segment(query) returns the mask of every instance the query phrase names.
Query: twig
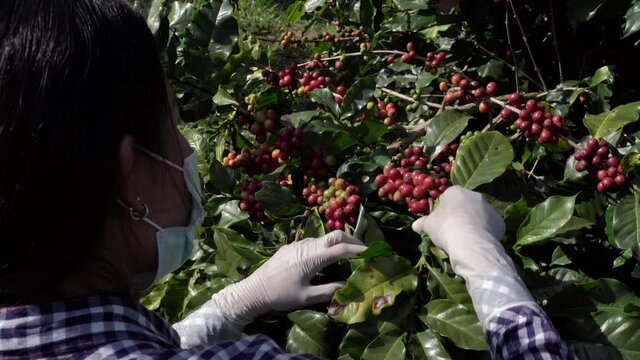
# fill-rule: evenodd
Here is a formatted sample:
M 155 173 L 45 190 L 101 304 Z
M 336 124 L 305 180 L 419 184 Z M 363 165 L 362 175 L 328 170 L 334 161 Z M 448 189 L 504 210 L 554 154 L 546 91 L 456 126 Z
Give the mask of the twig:
M 536 72 L 537 73 L 541 83 L 544 90 L 548 89 L 541 71 L 536 62 L 527 37 L 523 26 L 518 16 L 514 5 L 513 4 L 513 0 L 508 0 L 509 3 L 513 12 L 513 15 L 517 23 L 523 38 L 525 44 L 531 59 L 533 65 Z
M 476 47 L 488 54 L 490 56 L 501 62 L 513 71 L 518 73 L 536 85 L 540 88 L 546 90 L 546 88 L 541 83 L 534 79 L 524 72 L 520 70 L 510 63 L 500 57 L 496 54 L 491 51 L 478 43 L 474 38 L 472 41 Z
M 320 59 L 320 61 L 326 61 L 337 60 L 343 57 L 358 57 L 363 56 L 369 54 L 394 55 L 402 55 L 406 53 L 406 52 L 395 50 L 372 50 L 374 51 L 364 53 L 360 52 L 348 53 L 344 54 Z M 413 56 L 415 60 L 423 61 L 426 59 L 420 56 L 419 56 Z M 300 67 L 305 66 L 312 61 L 308 61 L 297 65 Z
M 533 174 L 539 162 L 540 158 L 541 157 L 537 157 L 531 170 L 529 171 L 528 172 L 528 178 L 530 178 Z
M 410 97 L 392 90 L 387 88 L 381 88 L 379 89 L 383 92 L 399 98 L 413 103 L 417 103 L 429 106 L 430 107 L 440 109 L 442 106 L 439 104 L 427 101 L 423 102 L 422 101 L 418 101 Z
M 515 77 L 516 92 L 520 89 L 519 84 L 519 80 L 518 73 L 519 71 L 517 65 L 518 65 L 516 56 L 515 52 L 511 38 L 509 21 L 510 13 L 510 8 L 509 4 L 506 4 L 505 21 L 505 26 L 508 44 L 511 52 Z
M 564 83 L 563 69 L 562 67 L 560 54 L 558 44 L 558 39 L 556 29 L 555 17 L 554 8 L 552 0 L 548 0 L 549 4 L 552 24 L 552 34 L 553 36 L 555 53 L 557 58 L 559 75 L 560 83 Z

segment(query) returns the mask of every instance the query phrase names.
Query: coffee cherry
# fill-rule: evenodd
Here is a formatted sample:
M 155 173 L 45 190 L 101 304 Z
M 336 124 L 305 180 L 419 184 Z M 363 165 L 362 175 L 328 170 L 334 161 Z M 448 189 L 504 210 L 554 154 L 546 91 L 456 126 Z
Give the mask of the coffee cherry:
M 489 82 L 486 86 L 486 94 L 489 96 L 494 96 L 497 89 L 497 84 L 494 82 Z
M 520 93 L 516 92 L 517 93 L 513 93 L 509 96 L 508 101 L 511 105 L 516 106 L 520 105 L 521 99 L 522 101 L 522 96 Z

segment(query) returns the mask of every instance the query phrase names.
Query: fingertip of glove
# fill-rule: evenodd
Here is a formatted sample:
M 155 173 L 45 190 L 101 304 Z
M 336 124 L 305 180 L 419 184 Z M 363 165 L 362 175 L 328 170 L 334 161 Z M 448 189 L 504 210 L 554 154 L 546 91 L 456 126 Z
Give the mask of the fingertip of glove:
M 412 230 L 417 233 L 425 233 L 425 228 L 428 216 L 424 216 L 412 222 Z

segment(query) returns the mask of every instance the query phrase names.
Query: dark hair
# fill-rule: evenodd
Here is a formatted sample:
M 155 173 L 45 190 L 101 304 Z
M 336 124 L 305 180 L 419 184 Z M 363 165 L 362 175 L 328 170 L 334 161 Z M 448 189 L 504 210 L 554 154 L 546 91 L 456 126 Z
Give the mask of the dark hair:
M 161 131 L 168 121 L 168 103 L 165 80 L 155 41 L 143 18 L 123 0 L 1 0 L 0 5 L 0 305 L 53 300 L 59 284 L 85 260 L 104 231 L 106 216 L 115 199 L 115 179 L 118 168 L 119 145 L 126 134 L 132 135 L 136 143 L 162 154 Z

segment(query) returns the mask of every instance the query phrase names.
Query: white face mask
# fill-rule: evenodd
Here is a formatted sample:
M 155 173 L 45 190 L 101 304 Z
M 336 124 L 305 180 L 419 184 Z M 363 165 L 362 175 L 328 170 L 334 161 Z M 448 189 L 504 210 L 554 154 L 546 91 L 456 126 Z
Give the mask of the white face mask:
M 192 253 L 194 245 L 196 225 L 201 223 L 204 219 L 204 210 L 201 203 L 201 194 L 200 179 L 195 152 L 184 159 L 184 167 L 179 166 L 172 162 L 144 148 L 136 147 L 140 150 L 157 160 L 165 163 L 173 168 L 183 172 L 187 188 L 192 198 L 192 207 L 189 225 L 185 227 L 178 227 L 162 228 L 146 216 L 141 219 L 158 230 L 156 234 L 156 241 L 158 256 L 158 267 L 155 273 L 144 273 L 135 275 L 131 284 L 133 289 L 139 291 L 146 289 L 180 267 L 188 260 Z

